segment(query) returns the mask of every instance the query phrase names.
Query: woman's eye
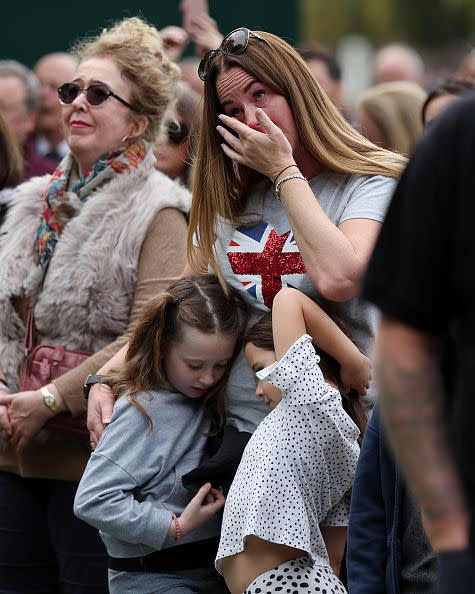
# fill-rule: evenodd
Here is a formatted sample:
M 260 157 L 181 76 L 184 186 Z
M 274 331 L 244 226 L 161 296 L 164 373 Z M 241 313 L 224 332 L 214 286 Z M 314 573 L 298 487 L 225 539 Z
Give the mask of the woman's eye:
M 195 365 L 188 363 L 189 368 L 193 370 L 197 370 L 201 369 L 201 365 Z
M 232 117 L 236 118 L 239 116 L 240 112 L 239 108 L 234 108 L 230 110 L 227 115 L 230 117 Z
M 266 93 L 265 92 L 264 90 L 259 90 L 255 92 L 254 95 L 256 99 L 260 99 L 264 97 Z

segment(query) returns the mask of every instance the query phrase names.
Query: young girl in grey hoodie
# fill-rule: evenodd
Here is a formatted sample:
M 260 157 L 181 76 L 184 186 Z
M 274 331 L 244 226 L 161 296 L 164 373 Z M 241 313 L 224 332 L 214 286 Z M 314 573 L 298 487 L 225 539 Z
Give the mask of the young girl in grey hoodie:
M 181 476 L 201 463 L 206 456 L 207 437 L 219 431 L 222 423 L 224 382 L 236 351 L 237 340 L 245 325 L 244 305 L 234 292 L 225 293 L 213 275 L 182 278 L 147 304 L 131 340 L 124 367 L 111 373 L 104 381 L 110 384 L 118 399 L 110 422 L 89 461 L 76 495 L 74 510 L 78 517 L 98 528 L 109 553 L 109 585 L 111 594 L 175 592 L 182 594 L 200 592 L 217 594 L 228 591 L 213 566 L 219 539 L 220 521 L 216 514 L 224 504 L 224 496 L 208 482 L 194 496 L 182 486 Z

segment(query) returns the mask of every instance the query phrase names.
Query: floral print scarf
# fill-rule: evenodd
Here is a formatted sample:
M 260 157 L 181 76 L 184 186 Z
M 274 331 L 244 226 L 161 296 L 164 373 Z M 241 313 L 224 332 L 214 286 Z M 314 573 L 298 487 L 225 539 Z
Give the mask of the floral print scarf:
M 133 172 L 145 158 L 152 158 L 153 154 L 147 143 L 143 140 L 139 140 L 126 148 L 122 147 L 116 150 L 103 154 L 83 176 L 71 183 L 72 174 L 76 167 L 75 159 L 71 153 L 62 160 L 53 174 L 45 193 L 40 224 L 34 244 L 33 256 L 35 263 L 45 269 L 50 261 L 57 243 L 68 221 L 78 213 L 70 204 L 68 195 L 71 191 L 77 195 L 81 203 L 85 203 L 93 190 L 103 183 L 116 175 Z

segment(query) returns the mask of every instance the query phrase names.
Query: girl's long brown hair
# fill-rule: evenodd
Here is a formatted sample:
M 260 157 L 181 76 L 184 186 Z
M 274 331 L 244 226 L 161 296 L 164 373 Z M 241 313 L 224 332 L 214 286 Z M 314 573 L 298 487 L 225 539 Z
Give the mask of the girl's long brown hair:
M 257 347 L 271 351 L 275 350 L 273 338 L 272 325 L 272 312 L 268 312 L 255 323 L 246 333 L 243 339 L 244 344 L 251 343 Z M 358 427 L 360 433 L 358 441 L 361 446 L 367 423 L 367 414 L 358 393 L 352 391 L 349 396 L 342 395 L 342 404 L 345 411 Z M 321 357 L 319 365 L 325 379 L 336 385 L 341 392 L 340 364 L 334 358 L 324 351 L 314 345 L 316 353 Z M 342 320 L 332 314 L 331 318 L 344 334 L 353 341 L 351 334 Z M 325 308 L 320 301 L 319 305 L 325 312 Z
M 193 200 L 190 213 L 188 243 L 188 258 L 193 263 L 193 234 L 198 231 L 203 255 L 215 273 L 222 280 L 214 252 L 215 226 L 219 216 L 236 225 L 246 205 L 247 196 L 254 181 L 264 179 L 262 175 L 245 166 L 238 166 L 225 155 L 221 147 L 222 139 L 216 129 L 222 109 L 216 91 L 216 79 L 220 73 L 233 66 L 241 68 L 276 92 L 286 97 L 293 114 L 300 141 L 314 159 L 330 171 L 350 174 L 399 176 L 406 164 L 406 159 L 400 155 L 380 148 L 358 133 L 344 118 L 323 90 L 306 64 L 293 47 L 277 36 L 261 31 L 257 33 L 267 41 L 250 36 L 247 49 L 239 55 L 227 55 L 220 53 L 211 62 L 204 88 L 203 108 L 198 127 L 194 135 L 193 149 L 195 165 L 193 184 Z
M 129 342 L 125 363 L 121 369 L 111 371 L 108 376 L 114 395 L 128 394 L 130 400 L 147 418 L 150 430 L 152 427 L 151 419 L 137 399 L 138 393 L 146 392 L 155 388 L 168 385 L 164 369 L 163 358 L 173 344 L 182 341 L 184 327 L 194 328 L 204 333 L 234 336 L 239 339 L 246 325 L 246 317 L 245 306 L 239 295 L 229 288 L 225 292 L 215 276 L 211 275 L 188 276 L 171 284 L 168 289 L 148 301 L 143 308 L 141 316 Z M 204 398 L 205 410 L 211 420 L 211 434 L 218 432 L 224 423 L 224 388 L 231 363 L 229 362 L 225 375 L 218 383 L 209 390 Z M 240 345 L 237 339 L 234 355 L 239 351 Z

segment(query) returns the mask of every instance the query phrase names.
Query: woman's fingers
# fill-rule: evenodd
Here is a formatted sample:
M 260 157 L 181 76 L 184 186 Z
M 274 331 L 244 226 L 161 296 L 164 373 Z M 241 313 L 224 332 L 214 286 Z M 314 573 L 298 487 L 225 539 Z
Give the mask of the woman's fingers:
M 249 127 L 234 117 L 231 117 L 224 114 L 219 114 L 218 117 L 227 127 L 235 131 L 239 135 L 245 134 L 249 129 Z
M 217 130 L 229 146 L 230 146 L 235 150 L 239 150 L 237 149 L 241 146 L 241 142 L 240 139 L 233 134 L 228 130 L 222 126 L 218 125 Z
M 280 131 L 280 128 L 278 128 L 267 114 L 260 108 L 256 108 L 256 118 L 263 127 L 265 129 L 266 133 L 270 134 L 278 130 Z

